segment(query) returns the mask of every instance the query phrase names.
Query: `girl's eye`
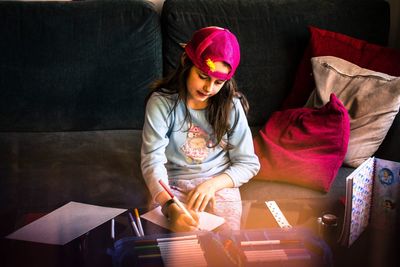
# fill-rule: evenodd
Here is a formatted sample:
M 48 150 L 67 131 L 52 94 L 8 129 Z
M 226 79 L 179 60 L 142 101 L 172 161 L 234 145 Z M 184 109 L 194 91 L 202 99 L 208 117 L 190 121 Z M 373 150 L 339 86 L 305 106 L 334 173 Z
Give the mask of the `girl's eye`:
M 208 79 L 208 76 L 201 74 L 199 74 L 200 79 L 204 79 L 202 80 Z

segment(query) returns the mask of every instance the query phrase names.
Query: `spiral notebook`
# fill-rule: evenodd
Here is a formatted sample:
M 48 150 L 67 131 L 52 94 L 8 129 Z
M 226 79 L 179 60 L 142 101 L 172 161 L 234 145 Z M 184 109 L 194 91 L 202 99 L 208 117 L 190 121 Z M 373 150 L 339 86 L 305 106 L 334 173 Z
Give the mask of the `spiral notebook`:
M 370 224 L 372 227 L 386 231 L 390 231 L 394 230 L 396 222 L 396 209 L 398 209 L 398 203 L 400 195 L 400 162 L 396 162 L 372 157 L 368 159 L 356 169 L 346 178 L 346 191 L 345 214 L 342 232 L 339 241 L 343 246 L 351 246 L 359 237 Z

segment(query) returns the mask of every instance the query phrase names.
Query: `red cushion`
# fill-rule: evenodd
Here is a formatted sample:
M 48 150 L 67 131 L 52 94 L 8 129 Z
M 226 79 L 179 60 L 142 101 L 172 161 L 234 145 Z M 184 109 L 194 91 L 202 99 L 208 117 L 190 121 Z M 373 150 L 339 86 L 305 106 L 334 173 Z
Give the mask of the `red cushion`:
M 261 168 L 255 179 L 285 182 L 303 186 L 326 192 L 329 191 L 331 184 L 336 176 L 338 170 L 342 164 L 346 153 L 349 139 L 350 129 L 349 117 L 347 111 L 343 105 L 334 94 L 331 94 L 330 101 L 324 106 L 320 108 L 304 108 L 290 109 L 273 113 L 269 120 L 254 139 L 255 151 L 259 158 L 261 164 Z
M 297 71 L 293 86 L 291 92 L 284 102 L 283 109 L 301 107 L 305 104 L 311 92 L 315 87 L 312 75 L 312 68 L 310 60 L 312 57 L 323 56 L 335 56 L 351 62 L 361 67 L 395 76 L 400 76 L 400 53 L 392 49 L 373 44 L 339 33 L 329 31 L 310 26 L 309 29 L 311 36 L 309 46 L 307 47 Z

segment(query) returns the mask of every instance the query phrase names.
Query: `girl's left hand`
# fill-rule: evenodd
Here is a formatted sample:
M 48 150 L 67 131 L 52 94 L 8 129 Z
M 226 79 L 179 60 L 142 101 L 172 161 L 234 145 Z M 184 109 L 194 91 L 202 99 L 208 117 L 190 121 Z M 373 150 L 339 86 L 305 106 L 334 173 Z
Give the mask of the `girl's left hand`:
M 215 196 L 216 188 L 212 179 L 210 179 L 200 184 L 195 188 L 189 192 L 187 198 L 188 200 L 187 205 L 189 209 L 192 209 L 196 211 L 204 211 L 209 202 L 211 202 L 211 207 L 215 207 Z

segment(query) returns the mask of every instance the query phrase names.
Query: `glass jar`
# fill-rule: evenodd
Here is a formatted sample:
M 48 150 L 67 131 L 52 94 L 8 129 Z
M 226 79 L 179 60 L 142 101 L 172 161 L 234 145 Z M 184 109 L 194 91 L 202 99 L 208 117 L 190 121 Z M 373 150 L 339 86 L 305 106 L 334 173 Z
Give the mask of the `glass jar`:
M 331 247 L 335 245 L 337 242 L 338 222 L 337 216 L 333 214 L 327 213 L 318 218 L 318 232 L 321 238 L 325 240 Z

